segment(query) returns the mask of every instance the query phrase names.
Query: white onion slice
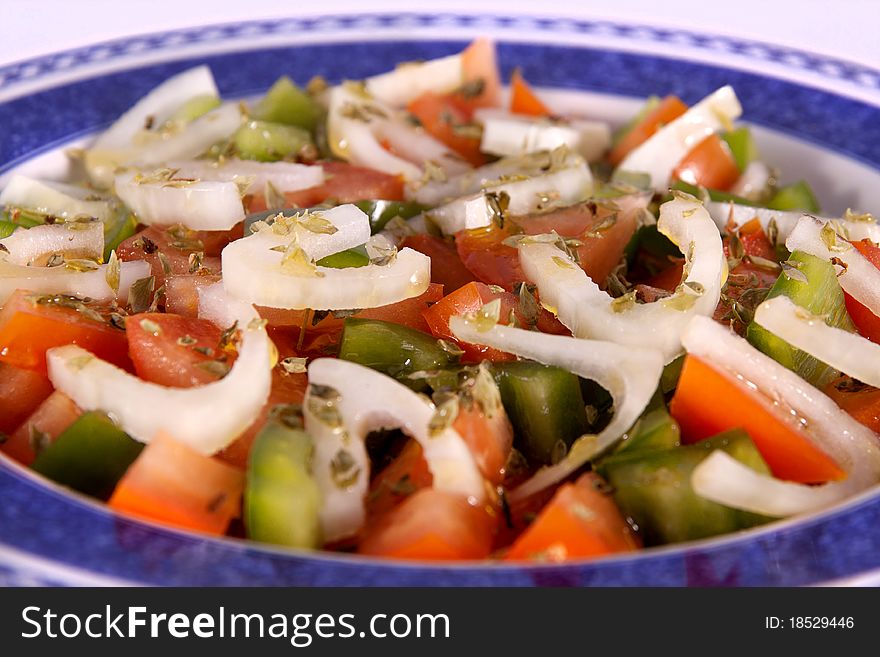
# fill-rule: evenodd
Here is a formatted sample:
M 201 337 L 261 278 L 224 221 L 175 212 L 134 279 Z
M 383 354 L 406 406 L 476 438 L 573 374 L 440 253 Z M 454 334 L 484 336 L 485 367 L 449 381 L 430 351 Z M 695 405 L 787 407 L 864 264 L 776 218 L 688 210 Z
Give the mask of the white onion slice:
M 237 321 L 242 333 L 238 356 L 228 374 L 219 381 L 191 388 L 171 388 L 144 381 L 74 345 L 52 348 L 47 353 L 49 376 L 56 389 L 66 393 L 82 410 L 101 410 L 113 416 L 125 432 L 138 441 L 148 443 L 160 432 L 165 432 L 203 454 L 212 455 L 227 446 L 252 424 L 268 398 L 271 382 L 272 346 L 265 329 L 253 307 L 226 297 L 221 303 L 227 308 L 220 325 L 227 328 Z M 202 296 L 224 295 L 221 285 L 217 284 L 199 290 Z M 211 300 L 210 305 L 216 309 L 219 304 Z
M 695 492 L 702 497 L 729 507 L 773 517 L 785 517 L 820 510 L 844 499 L 852 493 L 838 484 L 828 484 L 821 486 L 810 486 L 782 480 L 756 472 L 718 448 L 714 451 L 693 470 L 691 477 L 691 484 Z
M 517 156 L 566 146 L 573 152 L 578 153 L 589 162 L 598 161 L 611 144 L 611 127 L 605 122 L 576 119 L 563 120 L 512 114 L 505 111 L 492 108 L 484 108 L 476 111 L 474 116 L 483 126 L 480 150 L 498 156 Z
M 157 166 L 173 160 L 194 158 L 202 154 L 215 144 L 228 138 L 240 127 L 242 116 L 238 103 L 229 102 L 191 121 L 181 130 L 164 138 L 149 141 L 137 147 L 132 157 L 125 161 L 141 166 Z
M 328 94 L 328 142 L 335 155 L 354 164 L 368 167 L 394 175 L 400 175 L 409 180 L 419 180 L 422 176 L 422 169 L 415 164 L 393 154 L 383 148 L 376 135 L 374 123 L 390 119 L 393 114 L 392 110 L 371 97 L 362 95 L 345 85 L 332 88 Z
M 732 333 L 725 327 L 706 317 L 695 317 L 682 335 L 682 341 L 688 352 L 705 360 L 710 364 L 743 379 L 743 384 L 753 387 L 780 408 L 780 413 L 793 412 L 807 423 L 806 435 L 848 473 L 847 480 L 822 485 L 843 497 L 864 489 L 880 481 L 880 445 L 876 434 L 839 408 L 835 402 L 794 373 L 753 347 L 744 339 Z
M 379 139 L 386 140 L 395 152 L 410 161 L 422 165 L 429 161 L 433 164 L 440 167 L 447 175 L 458 175 L 473 168 L 457 153 L 422 129 L 411 125 L 401 120 L 392 120 L 380 121 L 376 120 L 374 124 L 375 133 Z
M 150 264 L 144 261 L 121 262 L 118 294 L 113 291 L 107 281 L 107 265 L 98 266 L 95 270 L 85 272 L 72 270 L 64 266 L 50 267 L 33 267 L 16 265 L 0 260 L 0 306 L 19 288 L 38 294 L 62 294 L 104 301 L 115 299 L 122 303 L 126 302 L 130 286 L 139 279 L 150 276 Z
M 187 101 L 197 96 L 204 95 L 219 97 L 219 92 L 209 67 L 203 65 L 189 69 L 170 78 L 152 90 L 129 109 L 109 128 L 98 137 L 92 147 L 96 149 L 124 149 L 130 146 L 134 137 L 143 130 L 148 120 L 152 119 L 153 125 L 162 125 Z
M 867 307 L 876 315 L 880 316 L 880 271 L 858 251 L 835 233 L 830 232 L 829 228 L 836 229 L 838 223 L 833 221 L 826 223 L 819 219 L 808 215 L 803 215 L 786 240 L 786 247 L 792 251 L 799 250 L 829 261 L 833 256 L 846 266 L 838 276 L 838 281 L 843 289 L 859 302 Z M 822 238 L 823 228 L 828 239 L 832 242 L 833 252 Z
M 412 100 L 427 92 L 442 94 L 451 92 L 462 86 L 464 79 L 462 56 L 461 53 L 423 62 L 408 62 L 400 64 L 392 71 L 366 78 L 365 82 L 366 90 L 372 95 L 383 102 L 396 107 L 403 107 Z
M 110 199 L 91 190 L 53 181 L 43 181 L 18 174 L 13 176 L 0 195 L 0 205 L 30 209 L 39 213 L 67 219 L 93 217 L 103 221 L 109 220 L 113 213 Z
M 476 505 L 485 499 L 484 482 L 473 455 L 461 436 L 451 426 L 433 434 L 428 429 L 436 409 L 431 402 L 388 376 L 354 363 L 337 359 L 321 358 L 310 363 L 308 370 L 310 387 L 304 403 L 305 427 L 314 440 L 315 450 L 312 469 L 322 497 L 321 519 L 325 540 L 332 541 L 352 535 L 362 526 L 365 518 L 364 499 L 369 483 L 370 467 L 363 440 L 370 431 L 384 428 L 400 428 L 421 445 L 426 463 L 433 476 L 433 488 L 462 495 Z M 326 399 L 316 395 L 313 386 L 329 386 L 339 397 L 328 407 Z M 331 422 L 321 410 L 330 411 L 339 421 Z
M 680 195 L 661 206 L 657 229 L 679 247 L 686 258 L 686 279 L 673 296 L 646 304 L 631 303 L 623 304 L 600 289 L 575 262 L 553 244 L 524 240 L 519 246 L 520 261 L 526 276 L 537 285 L 542 303 L 553 309 L 561 321 L 576 337 L 606 340 L 626 345 L 652 347 L 662 352 L 667 363 L 681 352 L 681 333 L 694 315 L 712 315 L 720 298 L 721 287 L 726 276 L 726 262 L 719 233 L 707 212 L 695 198 Z
M 523 176 L 528 177 L 541 174 L 549 168 L 551 159 L 549 151 L 524 156 L 505 158 L 460 174 L 450 176 L 442 180 L 419 181 L 408 184 L 406 189 L 408 197 L 425 205 L 435 206 L 465 196 L 470 195 L 499 182 L 503 178 L 511 176 Z M 560 158 L 559 167 L 579 165 L 582 161 L 581 157 L 572 153 L 568 153 Z
M 118 196 L 137 216 L 141 224 L 166 226 L 180 224 L 194 230 L 227 230 L 244 220 L 245 214 L 238 188 L 234 182 L 196 181 L 186 182 L 149 180 L 150 173 L 127 171 L 115 177 L 115 189 Z
M 834 368 L 869 385 L 880 387 L 880 346 L 857 334 L 827 325 L 821 317 L 813 315 L 793 303 L 788 297 L 780 296 L 763 301 L 756 310 L 754 321 L 795 347 L 802 350 Z
M 780 211 L 737 204 L 730 202 L 707 202 L 706 207 L 721 232 L 726 232 L 729 220 L 735 227 L 739 227 L 757 218 L 765 233 L 769 235 L 769 227 L 772 220 L 776 228 L 777 244 L 784 244 L 802 217 L 812 216 L 823 224 L 831 222 L 835 229 L 848 239 L 855 241 L 869 239 L 876 243 L 880 242 L 880 228 L 875 220 L 856 221 L 839 218 L 809 215 L 801 211 Z
M 749 163 L 744 170 L 737 181 L 730 190 L 731 194 L 750 200 L 756 201 L 762 198 L 768 188 L 771 175 L 770 168 L 763 162 L 757 160 Z
M 619 171 L 647 173 L 655 190 L 662 191 L 668 187 L 672 172 L 680 161 L 701 141 L 712 134 L 730 125 L 743 111 L 732 87 L 728 85 L 720 88 L 690 108 L 682 115 L 664 126 L 645 142 L 628 154 L 618 167 Z
M 104 225 L 98 221 L 89 222 L 71 222 L 60 224 L 40 225 L 25 229 L 19 229 L 6 238 L 0 239 L 0 243 L 6 250 L 5 261 L 11 264 L 24 265 L 45 264 L 44 260 L 48 257 L 57 254 L 70 258 L 78 258 L 99 260 L 103 257 L 104 237 Z
M 564 336 L 536 334 L 535 332 L 499 325 L 483 330 L 475 323 L 463 317 L 451 317 L 450 327 L 456 337 L 463 342 L 488 346 L 548 365 L 556 366 L 598 383 L 611 394 L 614 405 L 614 415 L 609 425 L 597 435 L 582 436 L 573 443 L 565 459 L 554 465 L 543 468 L 511 493 L 511 500 L 524 498 L 561 480 L 606 450 L 634 424 L 645 408 L 656 390 L 663 368 L 663 357 L 658 351 L 642 347 L 621 345 L 603 341 L 586 340 Z
M 282 253 L 267 250 L 251 261 L 242 257 L 245 251 L 236 251 L 234 257 L 227 256 L 228 246 L 223 252 L 223 282 L 227 291 L 233 296 L 264 307 L 292 309 L 338 310 L 371 308 L 392 304 L 424 293 L 430 282 L 430 257 L 408 248 L 401 249 L 391 263 L 384 265 L 370 264 L 366 266 L 340 269 L 316 266 L 314 275 L 301 275 L 285 272 L 281 266 Z
M 506 193 L 509 198 L 508 213 L 515 216 L 532 213 L 551 203 L 563 207 L 587 199 L 592 192 L 594 182 L 589 168 L 582 160 L 580 165 L 569 166 L 521 180 L 496 184 L 474 195 L 458 199 L 426 212 L 427 216 L 448 236 L 461 230 L 490 226 L 496 214 L 488 195 Z
M 322 184 L 325 178 L 323 168 L 319 165 L 310 165 L 286 162 L 263 162 L 235 159 L 226 159 L 222 163 L 205 160 L 172 161 L 167 163 L 168 168 L 177 170 L 176 177 L 198 179 L 203 181 L 236 182 L 252 180 L 244 192 L 263 194 L 268 182 L 279 192 L 297 191 Z

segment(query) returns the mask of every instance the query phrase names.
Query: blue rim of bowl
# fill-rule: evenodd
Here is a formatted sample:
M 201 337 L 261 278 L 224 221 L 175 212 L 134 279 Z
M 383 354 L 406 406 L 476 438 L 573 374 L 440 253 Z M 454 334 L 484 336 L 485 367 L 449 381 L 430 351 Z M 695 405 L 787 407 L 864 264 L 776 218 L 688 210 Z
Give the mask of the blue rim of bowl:
M 371 561 L 348 555 L 294 553 L 232 539 L 207 538 L 121 517 L 90 501 L 47 484 L 4 458 L 0 460 L 0 540 L 9 553 L 16 551 L 88 572 L 145 583 L 176 585 L 404 585 L 799 585 L 831 580 L 880 567 L 880 497 L 875 490 L 821 514 L 724 537 L 647 550 L 642 553 L 560 565 L 508 565 L 477 563 L 443 566 L 430 564 Z M 435 57 L 461 50 L 465 39 L 330 42 L 320 43 L 197 54 L 159 63 L 143 63 L 118 71 L 58 84 L 0 104 L 0 125 L 7 127 L 0 139 L 0 170 L 107 124 L 151 87 L 178 71 L 198 63 L 210 64 L 224 96 L 246 96 L 264 90 L 282 72 L 302 81 L 319 72 L 331 81 L 377 73 L 402 60 Z M 760 73 L 617 50 L 499 40 L 499 57 L 505 77 L 516 64 L 537 85 L 633 96 L 674 93 L 691 103 L 722 84 L 733 83 L 747 110 L 745 119 L 822 146 L 880 170 L 880 106 Z M 170 49 L 182 31 L 136 38 Z M 257 26 L 272 26 L 272 21 L 187 30 L 192 35 Z M 333 18 L 339 31 L 358 27 L 358 17 Z M 535 21 L 533 28 L 553 31 L 556 23 Z M 787 100 L 782 107 L 771 107 L 766 98 Z M 311 19 L 291 19 L 304 30 Z M 473 16 L 458 16 L 464 25 L 473 25 Z

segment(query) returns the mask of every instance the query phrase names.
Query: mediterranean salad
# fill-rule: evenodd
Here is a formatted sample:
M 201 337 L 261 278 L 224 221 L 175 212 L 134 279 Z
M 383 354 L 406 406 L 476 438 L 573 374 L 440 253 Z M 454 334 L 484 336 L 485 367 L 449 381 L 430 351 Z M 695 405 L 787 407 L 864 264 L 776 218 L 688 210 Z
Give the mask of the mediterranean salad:
M 725 534 L 829 507 L 879 483 L 880 470 L 880 225 L 859 210 L 824 217 L 807 181 L 792 181 L 762 157 L 734 89 L 725 85 L 691 106 L 674 96 L 648 98 L 638 113 L 613 125 L 597 120 L 586 97 L 575 114 L 561 114 L 517 69 L 504 87 L 492 41 L 479 38 L 459 54 L 410 63 L 359 81 L 293 80 L 283 76 L 258 100 L 223 100 L 208 66 L 184 70 L 144 96 L 85 148 L 68 151 L 75 175 L 63 182 L 12 173 L 0 192 L 0 447 L 7 457 L 73 491 L 104 501 L 114 512 L 185 530 L 309 550 L 331 550 L 392 559 L 563 562 Z

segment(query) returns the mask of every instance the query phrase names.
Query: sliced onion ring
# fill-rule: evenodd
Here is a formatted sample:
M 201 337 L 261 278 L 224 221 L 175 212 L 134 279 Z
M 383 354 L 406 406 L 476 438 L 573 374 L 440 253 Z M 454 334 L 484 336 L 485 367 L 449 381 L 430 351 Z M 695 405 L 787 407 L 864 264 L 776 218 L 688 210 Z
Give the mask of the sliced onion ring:
M 279 192 L 297 191 L 322 184 L 325 178 L 323 168 L 319 165 L 310 165 L 287 162 L 262 162 L 247 160 L 227 159 L 221 162 L 215 162 L 208 160 L 188 160 L 167 162 L 167 167 L 177 170 L 176 177 L 197 179 L 205 181 L 234 182 L 250 180 L 250 184 L 242 193 L 263 194 L 268 182 Z
M 464 229 L 480 228 L 491 225 L 497 213 L 491 195 L 496 198 L 505 193 L 509 200 L 507 212 L 512 215 L 524 215 L 534 212 L 551 203 L 560 207 L 570 205 L 586 199 L 592 193 L 593 185 L 592 175 L 584 160 L 577 163 L 521 180 L 501 183 L 486 187 L 482 192 L 452 201 L 424 213 L 448 236 Z M 548 189 L 555 194 L 551 200 L 547 200 Z
M 765 301 L 758 306 L 754 317 L 754 321 L 793 346 L 811 355 L 834 368 L 869 385 L 880 387 L 880 346 L 857 334 L 827 325 L 821 317 L 814 315 L 794 304 L 788 297 L 780 296 Z
M 551 243 L 523 240 L 518 247 L 521 264 L 528 279 L 537 284 L 542 303 L 554 309 L 560 320 L 576 337 L 611 341 L 626 345 L 651 347 L 660 350 L 668 363 L 681 352 L 680 334 L 694 315 L 712 315 L 717 305 L 726 272 L 726 262 L 719 233 L 707 212 L 695 198 L 680 194 L 661 206 L 658 229 L 678 246 L 685 256 L 686 279 L 673 296 L 649 304 L 627 303 L 613 299 L 588 277 L 584 271 L 561 250 Z
M 0 241 L 7 251 L 5 261 L 11 264 L 24 265 L 45 264 L 44 260 L 48 257 L 57 254 L 70 258 L 79 258 L 99 260 L 103 257 L 104 237 L 104 225 L 98 221 L 88 221 L 34 226 L 28 229 L 19 229 Z
M 757 472 L 738 461 L 722 450 L 716 449 L 693 470 L 691 477 L 691 484 L 695 492 L 702 497 L 729 507 L 773 517 L 785 517 L 820 510 L 844 499 L 852 493 L 839 484 L 828 484 L 821 486 L 809 486 L 781 480 Z
M 839 489 L 841 498 L 867 488 L 880 481 L 880 445 L 876 434 L 839 408 L 835 402 L 794 373 L 751 346 L 746 340 L 737 336 L 721 325 L 706 317 L 695 317 L 687 327 L 682 337 L 683 343 L 688 352 L 705 360 L 712 365 L 736 375 L 784 408 L 791 409 L 807 422 L 807 434 L 813 442 L 835 460 L 848 474 L 847 480 L 822 485 L 833 491 Z
M 150 264 L 144 261 L 120 262 L 120 276 L 118 293 L 113 291 L 107 281 L 107 265 L 102 265 L 91 271 L 75 271 L 64 266 L 50 267 L 36 267 L 16 265 L 0 260 L 0 306 L 17 290 L 22 289 L 38 294 L 62 294 L 102 301 L 108 301 L 115 299 L 122 303 L 126 302 L 130 286 L 139 279 L 150 277 Z
M 435 409 L 430 401 L 387 376 L 360 365 L 342 360 L 323 358 L 311 362 L 308 368 L 310 387 L 304 403 L 305 427 L 315 441 L 313 472 L 322 495 L 321 521 L 325 540 L 332 541 L 352 535 L 362 526 L 365 518 L 364 500 L 369 482 L 370 467 L 363 441 L 369 432 L 382 428 L 398 427 L 420 443 L 436 489 L 462 495 L 476 505 L 485 499 L 484 482 L 472 453 L 458 432 L 449 427 L 432 434 L 429 428 Z M 316 386 L 329 387 L 318 394 Z
M 203 454 L 212 455 L 224 448 L 249 427 L 267 400 L 271 383 L 273 348 L 263 325 L 253 307 L 226 297 L 219 283 L 199 290 L 203 300 L 206 296 L 216 319 L 222 319 L 221 327 L 227 328 L 237 321 L 242 333 L 238 357 L 227 375 L 219 381 L 191 388 L 171 388 L 144 381 L 74 345 L 52 348 L 47 353 L 49 377 L 56 389 L 65 393 L 83 410 L 101 410 L 113 416 L 124 431 L 139 442 L 148 443 L 160 432 L 165 432 Z M 218 317 L 215 310 L 220 307 L 226 308 L 223 317 Z
M 200 180 L 186 181 L 176 178 L 167 181 L 151 179 L 151 172 L 144 173 L 128 171 L 115 177 L 115 192 L 137 216 L 140 224 L 166 226 L 181 224 L 193 230 L 229 230 L 246 217 L 238 188 L 234 182 L 204 181 Z
M 543 468 L 511 493 L 511 500 L 521 499 L 556 483 L 608 449 L 636 422 L 656 390 L 663 368 L 663 357 L 657 350 L 635 346 L 625 346 L 608 342 L 542 334 L 511 327 L 497 325 L 485 330 L 475 322 L 459 316 L 451 317 L 450 327 L 457 339 L 467 343 L 485 345 L 548 365 L 556 366 L 598 383 L 611 394 L 614 405 L 614 415 L 609 425 L 598 434 L 583 436 L 574 442 L 565 458 L 557 464 Z
M 423 62 L 404 62 L 391 71 L 366 78 L 365 83 L 365 90 L 378 99 L 393 106 L 402 107 L 425 92 L 444 93 L 454 91 L 464 83 L 463 59 L 461 53 Z
M 0 204 L 8 206 L 34 210 L 42 214 L 68 219 L 93 217 L 105 222 L 111 218 L 113 212 L 110 199 L 98 194 L 91 190 L 53 181 L 44 181 L 18 174 L 13 176 L 0 195 Z
M 731 125 L 742 113 L 741 106 L 732 87 L 728 85 L 720 88 L 689 109 L 682 115 L 665 125 L 646 141 L 627 155 L 618 167 L 619 171 L 647 173 L 655 190 L 662 191 L 668 187 L 671 175 L 675 167 L 687 154 L 693 148 L 708 136 Z
M 842 289 L 869 309 L 876 315 L 880 316 L 880 271 L 857 250 L 837 234 L 835 222 L 827 222 L 808 215 L 802 215 L 786 241 L 786 247 L 792 251 L 799 250 L 825 260 L 835 258 L 846 266 L 837 277 Z

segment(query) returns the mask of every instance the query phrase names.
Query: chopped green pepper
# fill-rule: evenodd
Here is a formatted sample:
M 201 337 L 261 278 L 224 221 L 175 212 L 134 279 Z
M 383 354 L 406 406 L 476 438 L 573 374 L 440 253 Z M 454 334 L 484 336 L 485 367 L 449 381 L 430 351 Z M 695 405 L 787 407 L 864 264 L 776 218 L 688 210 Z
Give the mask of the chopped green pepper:
M 235 148 L 241 158 L 262 161 L 275 161 L 304 154 L 315 149 L 309 132 L 301 128 L 278 123 L 252 120 L 241 126 L 236 133 L 234 139 Z
M 643 414 L 613 454 L 602 462 L 606 464 L 616 458 L 625 458 L 637 453 L 667 450 L 680 446 L 680 431 L 678 425 L 670 415 L 664 405 L 650 410 Z
M 492 369 L 501 394 L 502 401 L 515 433 L 515 447 L 532 461 L 544 464 L 555 462 L 563 458 L 573 441 L 591 429 L 586 412 L 586 407 L 578 377 L 567 370 L 526 361 L 493 362 Z
M 312 131 L 323 114 L 323 110 L 310 95 L 299 87 L 286 75 L 277 80 L 253 110 L 252 115 L 257 120 L 290 125 Z
M 105 240 L 103 258 L 105 262 L 109 259 L 111 252 L 115 250 L 123 241 L 135 234 L 137 227 L 137 219 L 132 213 L 119 211 L 112 221 L 105 223 L 104 228 L 104 234 Z
M 133 440 L 110 420 L 107 415 L 97 412 L 89 412 L 82 415 L 51 444 L 38 454 L 31 468 L 50 479 L 83 493 L 105 500 L 109 498 L 119 480 L 141 452 L 143 445 Z
M 318 549 L 322 543 L 319 511 L 321 502 L 318 487 L 311 474 L 311 462 L 313 451 L 313 440 L 297 423 L 284 419 L 289 413 L 288 407 L 275 407 L 274 416 L 261 431 L 254 442 L 248 459 L 247 483 L 244 495 L 245 523 L 249 539 L 297 548 Z
M 808 213 L 819 213 L 821 210 L 818 202 L 812 190 L 806 181 L 802 180 L 779 189 L 767 204 L 768 208 L 780 211 L 792 211 L 801 210 Z
M 428 207 L 412 201 L 408 202 L 382 200 L 363 200 L 353 203 L 360 209 L 368 215 L 372 234 L 380 232 L 391 219 L 398 216 L 404 219 L 408 219 L 422 212 Z
M 795 304 L 817 315 L 825 316 L 827 325 L 854 332 L 854 326 L 846 311 L 843 294 L 837 279 L 834 266 L 824 260 L 803 252 L 794 251 L 787 262 L 786 268 L 769 290 L 766 299 L 782 295 L 789 297 Z M 754 322 L 750 322 L 746 337 L 754 346 L 781 364 L 793 371 L 813 385 L 820 387 L 831 380 L 836 374 L 835 370 L 805 352 L 794 347 Z
M 760 159 L 760 155 L 755 141 L 749 127 L 742 126 L 733 130 L 725 132 L 722 137 L 728 145 L 740 172 L 744 171 L 751 162 Z
M 443 343 L 421 331 L 405 326 L 386 321 L 352 318 L 347 318 L 345 322 L 339 349 L 339 358 L 358 363 L 396 378 L 406 385 L 418 391 L 424 390 L 429 386 L 424 378 L 412 378 L 413 373 L 443 369 L 456 362 L 458 356 L 452 349 L 445 349 Z
M 722 449 L 736 459 L 759 473 L 769 474 L 768 468 L 748 435 L 738 428 L 692 445 L 659 451 L 637 451 L 620 453 L 602 463 L 598 469 L 613 487 L 615 500 L 623 512 L 640 528 L 646 546 L 692 540 L 722 534 L 768 522 L 770 518 L 727 507 L 697 495 L 690 484 L 693 471 L 714 449 Z
M 338 269 L 364 267 L 370 263 L 370 259 L 364 246 L 354 247 L 325 257 L 316 262 L 316 265 Z
M 20 225 L 14 223 L 10 221 L 0 221 L 0 239 L 6 238 L 12 234 Z

